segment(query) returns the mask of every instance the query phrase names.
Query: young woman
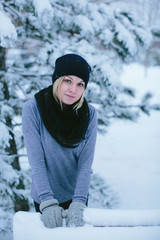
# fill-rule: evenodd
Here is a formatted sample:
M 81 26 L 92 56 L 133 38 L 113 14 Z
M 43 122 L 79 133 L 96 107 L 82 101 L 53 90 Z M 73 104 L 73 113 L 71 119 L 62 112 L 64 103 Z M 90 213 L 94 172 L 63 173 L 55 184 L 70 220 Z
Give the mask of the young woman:
M 84 58 L 75 54 L 67 54 L 56 59 L 55 70 L 52 77 L 52 85 L 42 90 L 35 94 L 34 98 L 26 102 L 23 107 L 22 118 L 22 128 L 28 157 L 32 172 L 32 187 L 31 194 L 34 201 L 36 210 L 41 212 L 41 219 L 46 227 L 52 228 L 62 226 L 62 217 L 64 209 L 68 209 L 66 221 L 68 226 L 83 226 L 83 211 L 87 204 L 87 200 L 90 181 L 91 170 L 94 154 L 97 131 L 97 123 L 96 112 L 93 106 L 89 105 L 83 95 L 88 83 L 91 68 Z

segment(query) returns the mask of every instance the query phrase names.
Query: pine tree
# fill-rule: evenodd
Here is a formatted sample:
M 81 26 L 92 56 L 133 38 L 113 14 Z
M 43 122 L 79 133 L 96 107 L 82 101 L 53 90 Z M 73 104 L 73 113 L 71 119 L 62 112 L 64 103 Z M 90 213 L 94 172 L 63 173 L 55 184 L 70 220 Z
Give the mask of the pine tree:
M 140 104 L 135 106 L 127 105 L 125 101 L 119 98 L 119 94 L 124 94 L 131 97 L 135 96 L 133 89 L 129 89 L 121 85 L 118 77 L 121 70 L 122 63 L 127 63 L 137 59 L 141 51 L 148 48 L 152 39 L 151 32 L 142 25 L 140 25 L 133 14 L 124 8 L 116 9 L 112 4 L 92 2 L 85 0 L 62 0 L 58 1 L 52 0 L 28 0 L 8 0 L 6 1 L 2 0 L 0 4 L 0 46 L 1 61 L 0 68 L 1 73 L 0 82 L 1 95 L 0 102 L 0 122 L 7 133 L 4 136 L 5 142 L 5 146 L 1 144 L 1 157 L 2 167 L 0 171 L 0 175 L 3 183 L 0 188 L 3 193 L 3 199 L 11 197 L 10 204 L 1 208 L 5 211 L 8 206 L 15 211 L 22 209 L 28 210 L 28 203 L 26 189 L 29 183 L 26 179 L 20 165 L 20 154 L 24 146 L 22 134 L 20 130 L 21 124 L 21 112 L 23 103 L 32 97 L 36 91 L 51 84 L 51 76 L 53 72 L 55 59 L 61 55 L 71 52 L 79 54 L 86 58 L 92 67 L 92 72 L 91 79 L 86 92 L 86 99 L 97 108 L 99 128 L 103 133 L 103 127 L 109 125 L 111 118 L 120 118 L 134 120 L 138 117 L 140 109 L 148 114 L 152 107 L 148 101 L 143 100 Z M 11 179 L 4 178 L 6 170 L 11 172 Z M 149 95 L 144 99 L 149 99 Z
M 18 152 L 19 149 L 18 142 L 20 143 L 20 139 L 18 139 L 18 133 L 16 129 L 15 115 L 16 116 L 20 115 L 22 105 L 19 105 L 19 100 L 16 94 L 16 86 L 13 81 L 11 85 L 7 77 L 7 74 L 3 74 L 0 76 L 1 90 L 1 95 L 0 108 L 1 112 L 0 121 L 1 130 L 0 153 L 1 164 L 0 177 L 1 181 L 0 186 L 0 193 L 1 197 L 0 206 L 1 211 L 0 218 L 2 224 L 0 227 L 0 232 L 4 232 L 12 226 L 11 221 L 11 215 L 14 211 L 23 210 L 29 210 L 28 194 L 26 190 L 27 186 L 30 184 L 28 175 L 22 171 L 20 166 Z M 6 59 L 5 48 L 0 47 L 0 69 L 2 73 L 6 73 Z
M 93 174 L 91 177 L 90 189 L 89 194 L 89 207 L 104 208 L 109 208 L 109 209 L 118 207 L 119 202 L 119 198 L 118 193 L 113 190 L 110 186 L 105 183 L 104 179 L 97 174 Z

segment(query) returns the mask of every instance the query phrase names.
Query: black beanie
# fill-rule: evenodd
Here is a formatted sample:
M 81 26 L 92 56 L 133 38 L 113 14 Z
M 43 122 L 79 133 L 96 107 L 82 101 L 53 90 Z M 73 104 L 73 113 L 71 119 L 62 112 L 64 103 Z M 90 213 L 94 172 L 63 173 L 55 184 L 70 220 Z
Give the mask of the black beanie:
M 85 83 L 85 88 L 87 85 L 89 80 L 89 76 L 91 71 L 91 67 L 90 66 L 84 58 L 76 54 L 66 54 L 56 59 L 55 65 L 55 69 L 52 78 L 52 79 L 53 84 L 56 80 L 57 79 L 62 76 L 73 75 L 78 77 L 82 79 Z

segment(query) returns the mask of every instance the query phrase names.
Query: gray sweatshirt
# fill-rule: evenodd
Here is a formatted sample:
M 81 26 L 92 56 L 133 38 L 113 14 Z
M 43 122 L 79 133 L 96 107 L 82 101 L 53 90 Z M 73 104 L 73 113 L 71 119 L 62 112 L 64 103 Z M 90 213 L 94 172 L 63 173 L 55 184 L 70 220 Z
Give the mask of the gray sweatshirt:
M 50 134 L 45 127 L 36 102 L 35 98 L 26 102 L 23 107 L 22 116 L 22 127 L 28 158 L 32 173 L 32 185 L 31 194 L 33 199 L 38 203 L 54 198 L 58 200 L 60 204 L 69 200 L 85 203 L 87 198 L 90 183 L 91 167 L 93 162 L 96 139 L 97 131 L 97 121 L 96 112 L 93 106 L 89 105 L 90 115 L 89 125 L 85 135 L 85 139 L 75 148 L 66 148 L 60 145 Z

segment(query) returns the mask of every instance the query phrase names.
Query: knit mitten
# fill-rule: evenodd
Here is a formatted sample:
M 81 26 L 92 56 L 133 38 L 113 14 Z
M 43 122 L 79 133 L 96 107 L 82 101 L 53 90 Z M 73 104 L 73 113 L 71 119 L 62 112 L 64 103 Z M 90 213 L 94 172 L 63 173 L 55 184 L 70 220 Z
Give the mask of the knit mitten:
M 42 214 L 41 215 L 41 219 L 45 226 L 49 228 L 61 227 L 62 225 L 62 212 L 63 208 L 59 207 L 58 202 L 56 199 L 52 199 L 45 201 L 40 204 L 40 210 Z
M 67 226 L 71 227 L 75 227 L 82 226 L 84 225 L 83 216 L 83 211 L 86 206 L 85 204 L 78 202 L 72 202 L 69 207 L 66 221 L 67 225 Z

